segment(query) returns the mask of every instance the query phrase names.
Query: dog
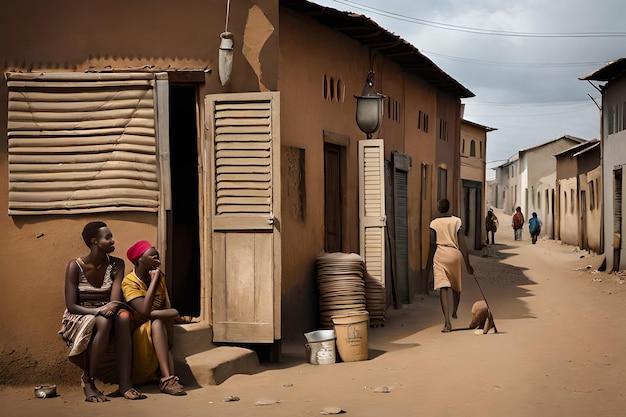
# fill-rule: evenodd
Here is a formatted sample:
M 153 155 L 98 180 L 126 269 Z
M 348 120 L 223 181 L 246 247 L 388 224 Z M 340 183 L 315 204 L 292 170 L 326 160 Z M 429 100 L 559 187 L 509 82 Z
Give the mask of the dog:
M 494 320 L 492 315 L 487 306 L 486 301 L 482 300 L 474 303 L 471 310 L 472 315 L 472 319 L 469 325 L 469 329 L 478 329 L 482 329 L 482 334 L 487 334 L 492 328 L 496 331 Z M 479 330 L 478 330 L 473 333 L 477 334 L 481 334 Z

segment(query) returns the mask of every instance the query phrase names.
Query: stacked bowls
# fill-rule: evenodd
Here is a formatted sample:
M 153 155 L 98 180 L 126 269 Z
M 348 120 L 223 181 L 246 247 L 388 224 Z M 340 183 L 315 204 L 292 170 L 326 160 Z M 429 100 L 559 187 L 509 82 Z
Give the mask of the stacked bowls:
M 386 306 L 386 295 L 385 288 L 380 281 L 371 275 L 366 270 L 364 276 L 366 295 L 366 306 L 368 313 L 369 311 L 370 326 L 384 326 Z
M 321 327 L 333 329 L 332 316 L 356 312 L 362 312 L 366 310 L 366 292 L 364 279 L 365 265 L 360 255 L 353 253 L 349 254 L 340 252 L 330 253 L 322 252 L 316 260 L 317 276 L 317 282 L 319 293 L 319 306 Z

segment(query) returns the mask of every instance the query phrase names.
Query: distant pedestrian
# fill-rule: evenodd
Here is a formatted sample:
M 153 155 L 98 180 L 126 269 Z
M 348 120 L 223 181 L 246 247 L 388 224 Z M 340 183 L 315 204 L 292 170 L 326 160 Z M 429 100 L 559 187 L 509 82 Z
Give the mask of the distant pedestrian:
M 495 233 L 499 225 L 498 220 L 496 216 L 493 212 L 493 208 L 489 208 L 485 221 L 486 233 L 487 237 L 486 244 L 489 244 L 489 234 L 491 231 L 491 244 L 495 244 Z
M 529 231 L 531 235 L 532 240 L 532 244 L 536 244 L 537 239 L 541 232 L 542 223 L 541 220 L 537 217 L 537 213 L 533 211 L 532 216 L 529 220 Z
M 524 217 L 521 211 L 521 207 L 518 206 L 515 210 L 516 210 L 512 218 L 512 226 L 514 230 L 514 236 L 515 240 L 522 240 L 522 231 L 524 223 Z
M 438 201 L 438 209 L 440 217 L 433 219 L 430 224 L 430 250 L 427 265 L 427 272 L 433 267 L 434 289 L 440 289 L 440 302 L 445 321 L 442 332 L 446 333 L 452 331 L 450 316 L 457 318 L 457 310 L 460 302 L 462 265 L 464 261 L 469 274 L 473 274 L 474 270 L 470 263 L 463 233 L 461 219 L 449 213 L 450 203 L 446 198 Z M 450 290 L 452 290 L 452 314 L 450 315 Z

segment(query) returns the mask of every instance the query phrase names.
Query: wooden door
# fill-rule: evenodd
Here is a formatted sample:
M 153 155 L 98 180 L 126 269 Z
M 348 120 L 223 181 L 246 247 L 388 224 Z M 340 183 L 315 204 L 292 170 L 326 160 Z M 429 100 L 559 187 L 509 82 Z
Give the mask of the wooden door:
M 210 95 L 206 97 L 206 118 L 208 129 L 208 155 L 211 165 L 211 182 L 206 194 L 211 196 L 207 213 L 211 213 L 212 279 L 213 337 L 216 342 L 271 343 L 280 338 L 280 281 L 281 268 L 280 215 L 280 161 L 279 94 L 275 92 Z
M 330 143 L 325 143 L 324 148 L 324 165 L 325 171 L 324 180 L 325 184 L 324 191 L 324 205 L 325 211 L 324 224 L 325 228 L 324 233 L 324 250 L 327 252 L 342 252 L 342 214 L 341 165 L 341 147 Z
M 385 286 L 385 238 L 386 226 L 384 172 L 384 141 L 380 139 L 367 139 L 358 142 L 359 171 L 359 209 L 360 231 L 360 254 L 364 258 L 368 272 L 374 277 L 378 279 L 381 284 Z

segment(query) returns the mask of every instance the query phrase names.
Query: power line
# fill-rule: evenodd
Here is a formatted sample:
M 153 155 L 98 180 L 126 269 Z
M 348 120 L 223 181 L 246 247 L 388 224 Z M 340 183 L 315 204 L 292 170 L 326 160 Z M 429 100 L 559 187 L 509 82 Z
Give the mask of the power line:
M 417 18 L 388 11 L 370 6 L 365 5 L 348 0 L 333 0 L 352 7 L 356 9 L 362 10 L 382 16 L 411 23 L 423 25 L 451 31 L 496 36 L 520 37 L 533 38 L 596 38 L 619 37 L 626 37 L 626 32 L 555 32 L 551 33 L 547 32 L 530 32 L 500 31 L 476 28 L 441 23 Z
M 423 50 L 420 51 L 427 55 L 433 56 L 455 61 L 475 64 L 495 66 L 516 67 L 522 67 L 526 68 L 530 67 L 551 68 L 565 68 L 577 66 L 584 67 L 591 66 L 598 67 L 606 64 L 606 62 L 589 62 L 567 63 L 533 63 L 490 61 L 467 58 L 451 56 Z

